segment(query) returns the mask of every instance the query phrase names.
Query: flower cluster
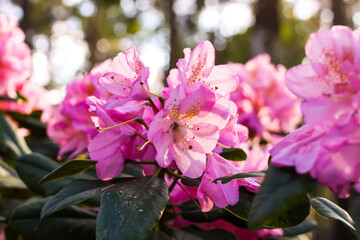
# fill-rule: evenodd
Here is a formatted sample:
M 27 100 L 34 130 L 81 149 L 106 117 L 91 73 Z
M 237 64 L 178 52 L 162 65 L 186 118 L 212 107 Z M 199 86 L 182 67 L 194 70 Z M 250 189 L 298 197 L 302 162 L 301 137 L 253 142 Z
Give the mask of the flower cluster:
M 25 114 L 29 114 L 34 111 L 39 110 L 43 112 L 41 119 L 44 123 L 50 117 L 51 111 L 51 107 L 43 101 L 46 91 L 45 89 L 28 80 L 31 73 L 31 55 L 29 47 L 24 43 L 25 36 L 22 30 L 17 25 L 17 20 L 13 19 L 9 19 L 0 14 L 0 95 L 3 96 L 15 99 L 20 95 L 22 99 L 20 99 L 16 102 L 12 101 L 0 101 L 0 110 L 3 111 L 19 112 Z
M 305 48 L 309 63 L 293 67 L 288 72 L 286 76 L 286 84 L 293 93 L 305 101 L 300 106 L 307 124 L 288 135 L 270 151 L 272 158 L 272 163 L 278 166 L 294 166 L 299 174 L 308 173 L 321 183 L 326 185 L 340 197 L 348 197 L 353 182 L 356 189 L 360 193 L 360 162 L 357 156 L 360 154 L 360 141 L 359 137 L 360 125 L 359 117 L 360 91 L 360 73 L 359 62 L 360 56 L 359 47 L 359 33 L 343 26 L 335 26 L 331 29 L 325 29 L 311 35 Z
M 107 61 L 80 79 L 68 85 L 66 98 L 55 110 L 48 128 L 48 134 L 61 145 L 60 155 L 69 151 L 71 158 L 87 149 L 92 160 L 97 161 L 96 168 L 98 177 L 103 180 L 109 180 L 116 177 L 122 172 L 127 161 L 138 161 L 142 166 L 146 175 L 154 174 L 156 167 L 164 169 L 168 177 L 181 176 L 199 180 L 199 187 L 194 187 L 192 197 L 198 199 L 203 212 L 209 212 L 215 205 L 222 208 L 239 202 L 239 186 L 256 193 L 259 188 L 259 179 L 253 178 L 235 179 L 227 183 L 213 182 L 217 178 L 245 172 L 267 170 L 268 153 L 259 147 L 259 138 L 264 138 L 271 142 L 275 138 L 269 132 L 282 132 L 294 129 L 300 117 L 296 108 L 299 102 L 293 95 L 284 89 L 283 75 L 285 71 L 282 66 L 276 67 L 270 63 L 270 58 L 266 55 L 258 56 L 244 65 L 233 64 L 215 65 L 215 49 L 209 41 L 202 41 L 193 49 L 184 49 L 184 57 L 178 60 L 176 69 L 172 69 L 167 79 L 168 85 L 160 95 L 151 92 L 148 83 L 149 71 L 138 55 L 134 46 L 124 53 L 120 53 L 111 61 Z M 244 162 L 237 162 L 225 159 L 220 155 L 225 148 L 245 148 L 249 158 Z M 251 149 L 247 147 L 249 128 L 256 131 L 257 140 L 250 143 Z M 183 189 L 176 186 L 172 191 L 172 196 L 185 196 Z M 262 234 L 280 234 L 279 229 Z M 253 236 L 261 236 L 260 231 Z M 169 185 L 175 181 L 171 180 Z

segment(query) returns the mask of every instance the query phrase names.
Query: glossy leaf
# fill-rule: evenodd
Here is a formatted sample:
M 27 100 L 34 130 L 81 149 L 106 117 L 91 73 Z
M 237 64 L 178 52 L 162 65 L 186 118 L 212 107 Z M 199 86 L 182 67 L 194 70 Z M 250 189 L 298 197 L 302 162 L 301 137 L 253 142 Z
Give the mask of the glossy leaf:
M 47 218 L 40 220 L 40 212 L 47 199 L 40 199 L 22 204 L 15 209 L 10 220 L 11 224 L 17 232 L 21 234 L 25 239 L 32 240 L 61 240 L 68 239 L 66 240 L 89 239 L 95 239 L 96 213 L 77 207 L 72 207 L 59 212 Z
M 70 206 L 101 195 L 105 190 L 123 183 L 127 181 L 131 180 L 131 178 L 125 178 L 114 181 L 90 180 L 82 179 L 78 179 L 74 180 L 67 185 L 52 197 L 49 200 L 44 206 L 41 212 L 41 218 L 50 215 L 55 212 Z
M 59 167 L 59 164 L 53 160 L 43 155 L 36 153 L 32 153 L 21 156 L 16 162 L 15 167 L 17 172 L 22 181 L 27 185 L 29 189 L 41 195 L 47 196 L 52 195 L 72 181 L 75 177 L 71 177 L 66 179 L 62 179 L 49 182 L 43 184 L 39 184 L 40 179 L 41 179 L 55 169 Z
M 138 178 L 133 179 L 105 190 L 102 196 L 100 209 L 97 220 L 97 240 L 114 240 L 143 239 L 146 235 L 160 218 L 167 203 L 168 199 L 168 189 L 166 184 L 162 179 L 149 177 Z
M 350 215 L 343 209 L 334 203 L 329 200 L 325 198 L 320 197 L 316 197 L 318 198 L 311 199 L 311 204 L 314 210 L 320 215 L 326 218 L 333 219 L 341 221 L 344 225 L 354 233 L 356 231 L 354 227 L 354 222 Z
M 260 189 L 254 198 L 249 215 L 248 228 L 252 231 L 268 226 L 268 227 L 283 228 L 295 226 L 300 223 L 308 216 L 310 208 L 309 198 L 307 194 L 315 184 L 315 181 L 306 175 L 299 175 L 291 168 L 280 168 L 270 165 L 265 178 Z
M 31 152 L 27 145 L 26 146 L 25 140 L 17 135 L 17 129 L 11 121 L 2 113 L 0 113 L 0 155 L 8 157 L 11 157 L 12 159 L 16 159 L 22 155 Z
M 289 228 L 285 228 L 283 229 L 284 233 L 284 236 L 294 236 L 306 233 L 312 231 L 317 225 L 316 221 L 308 219 L 305 219 L 304 221 L 297 225 Z
M 17 175 L 16 172 L 5 163 L 1 161 L 0 162 L 0 189 L 7 188 L 26 189 L 26 187 L 24 184 Z
M 83 172 L 96 165 L 97 162 L 92 160 L 72 160 L 65 163 L 54 170 L 48 174 L 39 181 L 40 184 L 54 180 L 64 178 L 78 174 Z
M 210 222 L 223 218 L 228 215 L 231 214 L 223 208 L 219 208 L 215 206 L 211 211 L 207 212 L 202 212 L 198 205 L 195 204 L 194 201 L 191 200 L 181 204 L 179 207 L 182 211 L 181 212 L 181 217 L 185 219 L 186 220 L 194 222 Z
M 246 172 L 244 173 L 240 173 L 229 176 L 221 177 L 214 180 L 214 182 L 219 181 L 220 181 L 224 184 L 231 181 L 231 180 L 238 179 L 253 177 L 264 177 L 265 175 L 265 173 L 263 172 Z
M 247 155 L 244 150 L 240 149 L 224 149 L 222 153 L 220 155 L 224 158 L 228 160 L 237 161 L 242 161 L 246 160 L 247 156 Z

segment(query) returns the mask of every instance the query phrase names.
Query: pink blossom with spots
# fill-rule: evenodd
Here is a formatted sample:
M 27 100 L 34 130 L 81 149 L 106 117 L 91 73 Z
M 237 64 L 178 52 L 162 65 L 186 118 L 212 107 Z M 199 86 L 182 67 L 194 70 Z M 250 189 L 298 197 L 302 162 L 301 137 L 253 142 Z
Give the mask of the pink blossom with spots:
M 31 55 L 29 47 L 24 43 L 25 37 L 23 32 L 17 25 L 17 19 L 8 18 L 0 13 L 0 95 L 6 95 L 13 98 L 16 98 L 16 91 L 17 85 L 25 81 L 30 76 L 31 72 Z
M 130 47 L 126 52 L 126 54 L 120 53 L 114 58 L 107 73 L 100 77 L 98 83 L 101 88 L 106 91 L 112 95 L 109 99 L 106 106 L 107 109 L 113 109 L 126 103 L 133 100 L 146 100 L 150 99 L 150 95 L 147 91 L 149 90 L 148 82 L 149 72 L 149 68 L 145 67 L 143 63 L 137 53 L 135 47 Z M 144 88 L 147 90 L 146 92 Z
M 232 64 L 233 68 L 236 69 L 239 82 L 237 86 L 230 96 L 230 99 L 235 102 L 238 108 L 239 122 L 249 127 L 255 134 L 255 136 L 264 138 L 273 144 L 279 140 L 277 136 L 271 133 L 278 133 L 291 131 L 295 129 L 297 124 L 301 121 L 302 116 L 299 108 L 300 104 L 300 100 L 287 90 L 285 84 L 285 67 L 281 65 L 274 66 L 270 60 L 270 56 L 266 54 L 262 54 L 250 60 L 245 65 L 239 64 Z
M 333 122 L 343 117 L 349 117 L 354 109 L 351 103 L 353 97 L 360 91 L 360 45 L 359 32 L 344 26 L 335 26 L 330 29 L 323 29 L 316 33 L 311 34 L 305 48 L 306 54 L 310 62 L 305 64 L 299 65 L 289 69 L 286 75 L 286 84 L 291 91 L 299 97 L 305 100 L 301 107 L 306 122 L 311 123 Z
M 155 115 L 154 120 L 149 127 L 148 138 L 154 145 L 157 151 L 156 160 L 161 167 L 167 167 L 174 161 L 179 169 L 184 175 L 192 178 L 196 178 L 201 176 L 205 168 L 206 162 L 206 154 L 211 152 L 216 147 L 220 134 L 220 130 L 224 128 L 229 120 L 230 115 L 228 107 L 224 98 L 217 98 L 215 94 L 208 88 L 202 85 L 188 96 L 183 85 L 179 85 L 171 91 L 168 99 L 166 100 L 164 109 Z
M 97 133 L 97 131 L 92 120 L 93 114 L 88 111 L 89 107 L 86 102 L 86 97 L 93 95 L 104 100 L 108 98 L 108 94 L 97 87 L 96 83 L 98 78 L 106 72 L 111 62 L 107 60 L 92 70 L 89 74 L 85 74 L 82 79 L 78 79 L 67 85 L 67 93 L 65 98 L 62 103 L 55 107 L 52 115 L 48 123 L 47 132 L 48 136 L 56 142 L 60 147 L 59 155 L 61 156 L 65 153 L 70 153 L 69 158 L 70 160 L 85 150 L 89 142 Z
M 188 48 L 184 49 L 184 58 L 179 59 L 177 63 L 178 69 L 172 69 L 167 80 L 170 88 L 174 88 L 181 83 L 185 88 L 188 93 L 195 90 L 201 85 L 208 87 L 214 92 L 222 96 L 228 95 L 237 85 L 237 78 L 234 69 L 229 65 L 215 65 L 215 50 L 211 42 L 207 41 L 201 41 L 192 51 Z

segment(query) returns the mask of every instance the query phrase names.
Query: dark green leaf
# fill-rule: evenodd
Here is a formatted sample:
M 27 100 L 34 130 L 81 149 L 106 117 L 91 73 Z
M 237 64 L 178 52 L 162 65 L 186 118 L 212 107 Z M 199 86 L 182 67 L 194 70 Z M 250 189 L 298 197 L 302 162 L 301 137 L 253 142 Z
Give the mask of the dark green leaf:
M 208 240 L 220 240 L 218 239 L 225 240 L 235 240 L 237 239 L 234 235 L 227 231 L 220 229 L 211 230 L 205 231 L 193 225 L 189 225 L 191 226 L 187 226 L 180 229 L 176 229 L 174 232 L 175 237 L 179 240 L 187 240 L 191 239 L 191 240 L 195 239 Z
M 283 229 L 284 233 L 284 236 L 294 236 L 306 233 L 313 230 L 317 225 L 316 221 L 308 219 L 305 219 L 303 222 L 295 226 L 289 228 L 285 228 Z
M 214 182 L 219 181 L 219 180 L 224 184 L 231 181 L 231 180 L 235 179 L 239 179 L 253 177 L 264 177 L 265 175 L 265 173 L 263 172 L 248 172 L 244 173 L 241 173 L 229 176 L 221 177 L 214 180 Z
M 0 113 L 0 155 L 14 159 L 16 159 L 22 155 L 27 153 L 31 153 L 23 138 L 19 137 L 17 134 L 17 129 L 11 121 L 2 113 Z
M 92 160 L 75 160 L 77 159 L 66 162 L 65 164 L 64 164 L 60 166 L 48 174 L 39 181 L 40 184 L 50 181 L 58 179 L 64 178 L 78 174 L 85 171 L 90 168 L 96 165 L 97 162 Z
M 77 179 L 73 181 L 67 185 L 52 197 L 49 200 L 44 206 L 41 213 L 41 217 L 47 216 L 57 211 L 65 208 L 70 206 L 101 195 L 106 189 L 111 189 L 108 187 L 113 187 L 124 182 L 133 179 L 131 178 L 125 178 L 121 179 L 117 179 L 116 181 L 107 182 L 109 181 L 95 180 Z
M 143 239 L 146 235 L 160 218 L 167 203 L 168 199 L 168 189 L 166 184 L 162 179 L 149 177 L 143 177 L 141 178 L 137 178 L 112 187 L 105 190 L 101 200 L 101 205 L 97 220 L 97 239 L 102 240 L 123 239 L 121 240 L 134 239 Z
M 199 186 L 201 179 L 202 178 L 193 179 L 187 178 L 183 178 L 182 180 L 181 178 L 181 183 L 186 186 L 195 186 L 195 187 Z
M 207 212 L 202 212 L 200 208 L 193 201 L 189 201 L 184 203 L 179 206 L 181 209 L 181 216 L 186 220 L 194 222 L 210 222 L 223 218 L 228 215 L 231 214 L 223 208 L 214 207 L 211 211 Z
M 354 232 L 356 231 L 354 227 L 354 222 L 350 215 L 343 209 L 339 207 L 339 206 L 325 198 L 320 197 L 316 197 L 318 198 L 311 199 L 311 204 L 314 209 L 319 215 L 324 217 L 341 221 L 347 228 Z
M 25 239 L 32 240 L 62 240 L 95 239 L 96 213 L 91 212 L 75 206 L 66 209 L 56 213 L 49 217 L 41 220 L 39 218 L 41 209 L 48 199 L 42 199 L 29 202 L 21 205 L 15 209 L 10 220 L 11 224 L 17 232 L 21 234 Z
M 307 216 L 309 214 L 310 206 L 309 198 L 307 194 L 315 184 L 315 181 L 306 175 L 299 175 L 291 168 L 280 168 L 270 165 L 269 169 L 260 189 L 254 198 L 249 215 L 248 228 L 252 231 L 268 226 L 268 227 L 283 228 L 295 226 L 303 221 Z
M 243 187 L 240 187 L 239 190 L 239 199 L 238 203 L 233 206 L 229 205 L 228 207 L 224 208 L 234 215 L 243 220 L 247 220 L 251 205 L 255 194 L 247 190 Z
M 5 163 L 1 161 L 0 162 L 0 189 L 7 188 L 25 189 L 26 187 L 24 184 L 17 175 L 16 172 Z
M 145 240 L 172 240 L 171 237 L 162 231 L 157 227 L 154 227 L 153 229 L 148 235 Z
M 57 192 L 76 177 L 69 177 L 71 178 L 57 180 L 50 182 L 45 183 L 40 185 L 39 182 L 44 176 L 48 174 L 55 169 L 59 167 L 59 164 L 53 160 L 43 155 L 36 153 L 32 153 L 21 156 L 16 162 L 15 167 L 17 172 L 19 176 L 22 180 L 28 187 L 28 188 L 36 193 L 46 196 L 52 195 Z
M 246 160 L 247 156 L 247 155 L 244 150 L 240 149 L 224 149 L 222 153 L 220 155 L 224 158 L 228 160 L 237 161 L 242 161 Z

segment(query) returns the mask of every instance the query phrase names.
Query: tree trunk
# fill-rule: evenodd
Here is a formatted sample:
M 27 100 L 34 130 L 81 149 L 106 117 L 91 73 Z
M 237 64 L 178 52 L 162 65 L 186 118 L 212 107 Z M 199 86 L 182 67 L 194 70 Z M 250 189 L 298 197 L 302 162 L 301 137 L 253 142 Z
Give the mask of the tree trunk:
M 334 15 L 333 16 L 333 25 L 348 25 L 347 22 L 346 16 L 344 11 L 345 9 L 344 2 L 341 0 L 331 0 L 331 9 Z
M 253 31 L 251 47 L 251 55 L 254 56 L 261 53 L 268 53 L 273 59 L 277 59 L 276 53 L 277 53 L 276 49 L 277 45 L 279 28 L 279 0 L 258 0 L 258 1 L 255 7 L 256 17 L 255 23 Z

